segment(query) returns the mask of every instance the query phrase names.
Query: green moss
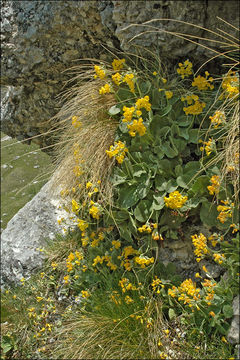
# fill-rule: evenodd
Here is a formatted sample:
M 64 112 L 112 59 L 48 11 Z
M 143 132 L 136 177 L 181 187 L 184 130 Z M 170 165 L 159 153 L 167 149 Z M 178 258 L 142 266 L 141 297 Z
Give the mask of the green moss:
M 50 157 L 41 151 L 37 145 L 27 145 L 10 138 L 6 138 L 5 134 L 1 133 L 1 221 L 2 219 L 1 226 L 4 229 L 9 221 L 17 212 L 20 209 L 37 194 L 40 189 L 47 181 L 53 169 Z

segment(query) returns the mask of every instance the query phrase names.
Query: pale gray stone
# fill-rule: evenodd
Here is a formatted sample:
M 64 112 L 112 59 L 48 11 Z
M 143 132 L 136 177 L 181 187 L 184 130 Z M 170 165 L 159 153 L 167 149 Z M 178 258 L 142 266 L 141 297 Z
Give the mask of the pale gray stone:
M 49 240 L 54 240 L 56 233 L 63 233 L 62 227 L 58 224 L 57 220 L 63 217 L 67 220 L 65 228 L 71 228 L 73 222 L 69 219 L 69 215 L 61 206 L 58 193 L 52 191 L 54 178 L 43 186 L 39 193 L 18 212 L 9 222 L 6 229 L 2 231 L 1 238 L 1 287 L 5 284 L 18 284 L 21 278 L 29 278 L 34 271 L 40 269 L 43 263 L 44 257 L 43 253 L 36 249 L 41 248 L 45 246 Z
M 227 340 L 232 344 L 239 344 L 239 340 L 240 324 L 240 309 L 239 311 L 240 306 L 239 301 L 240 303 L 240 298 L 238 294 L 233 300 L 233 305 L 232 303 L 233 311 L 233 316 L 230 329 L 229 330 L 227 337 Z M 238 348 L 238 353 L 239 351 L 239 346 Z

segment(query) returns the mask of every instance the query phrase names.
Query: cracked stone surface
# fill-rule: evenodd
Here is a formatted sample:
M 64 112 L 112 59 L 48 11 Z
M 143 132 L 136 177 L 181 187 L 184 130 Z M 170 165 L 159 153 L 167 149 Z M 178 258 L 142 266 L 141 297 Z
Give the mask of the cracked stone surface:
M 1 82 L 6 88 L 2 103 L 2 129 L 6 134 L 21 140 L 34 138 L 33 141 L 43 146 L 51 145 L 54 140 L 48 135 L 43 135 L 53 123 L 47 121 L 55 115 L 61 106 L 61 102 L 57 101 L 56 97 L 63 89 L 63 84 L 71 75 L 64 70 L 80 63 L 81 58 L 93 58 L 105 60 L 110 57 L 102 45 L 122 51 L 135 51 L 134 46 L 149 49 L 157 54 L 169 64 L 175 64 L 178 58 L 188 57 L 197 63 L 215 54 L 196 45 L 173 36 L 170 32 L 189 32 L 193 35 L 206 37 L 215 36 L 204 31 L 201 27 L 206 27 L 216 31 L 217 27 L 238 37 L 237 31 L 216 19 L 217 15 L 222 17 L 232 25 L 239 26 L 239 1 L 175 1 L 171 0 L 147 1 L 108 1 L 10 1 L 2 0 L 1 19 L 1 39 L 2 49 Z M 151 30 L 142 23 L 155 19 L 150 25 L 155 27 Z M 200 27 L 192 27 L 182 22 L 192 22 Z M 158 19 L 174 19 L 179 22 Z

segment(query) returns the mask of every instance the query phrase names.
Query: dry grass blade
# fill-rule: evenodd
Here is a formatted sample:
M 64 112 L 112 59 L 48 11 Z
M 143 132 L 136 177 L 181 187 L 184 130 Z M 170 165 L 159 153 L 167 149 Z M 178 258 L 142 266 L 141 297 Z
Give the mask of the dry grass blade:
M 94 184 L 101 179 L 101 190 L 106 198 L 111 198 L 111 187 L 109 184 L 108 179 L 113 163 L 107 157 L 105 152 L 113 142 L 117 124 L 108 113 L 108 109 L 117 102 L 112 94 L 102 95 L 99 94 L 99 89 L 102 85 L 101 79 L 92 81 L 94 75 L 93 70 L 85 70 L 75 67 L 73 71 L 78 71 L 78 75 L 74 79 L 81 80 L 81 84 L 74 85 L 71 89 L 62 94 L 62 98 L 66 103 L 55 117 L 55 121 L 59 124 L 57 128 L 61 129 L 61 134 L 55 148 L 55 154 L 57 170 L 55 174 L 56 182 L 64 189 L 70 189 L 77 186 L 79 196 L 85 194 L 85 185 L 88 180 Z M 73 127 L 72 122 L 72 116 L 76 116 L 80 125 L 79 127 Z M 79 170 L 76 175 L 76 165 Z

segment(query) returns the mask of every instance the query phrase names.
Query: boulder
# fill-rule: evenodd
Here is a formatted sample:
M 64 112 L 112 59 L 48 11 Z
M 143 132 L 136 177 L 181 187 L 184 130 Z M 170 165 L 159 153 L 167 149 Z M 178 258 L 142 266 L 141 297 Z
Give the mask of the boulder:
M 41 268 L 44 258 L 44 253 L 40 250 L 48 243 L 46 242 L 55 238 L 56 233 L 63 233 L 63 229 L 59 224 L 57 220 L 64 218 L 66 219 L 66 228 L 70 228 L 72 223 L 69 218 L 69 214 L 65 211 L 61 205 L 58 194 L 52 191 L 52 179 L 44 185 L 37 195 L 21 209 L 18 212 L 9 222 L 6 228 L 1 235 L 1 286 L 8 284 L 18 284 L 22 278 L 29 278 L 34 271 Z
M 230 328 L 227 336 L 227 340 L 232 344 L 239 344 L 239 339 L 240 321 L 240 298 L 238 294 L 233 300 L 233 305 L 232 303 L 233 311 L 233 316 Z M 238 350 L 239 352 L 239 347 Z

